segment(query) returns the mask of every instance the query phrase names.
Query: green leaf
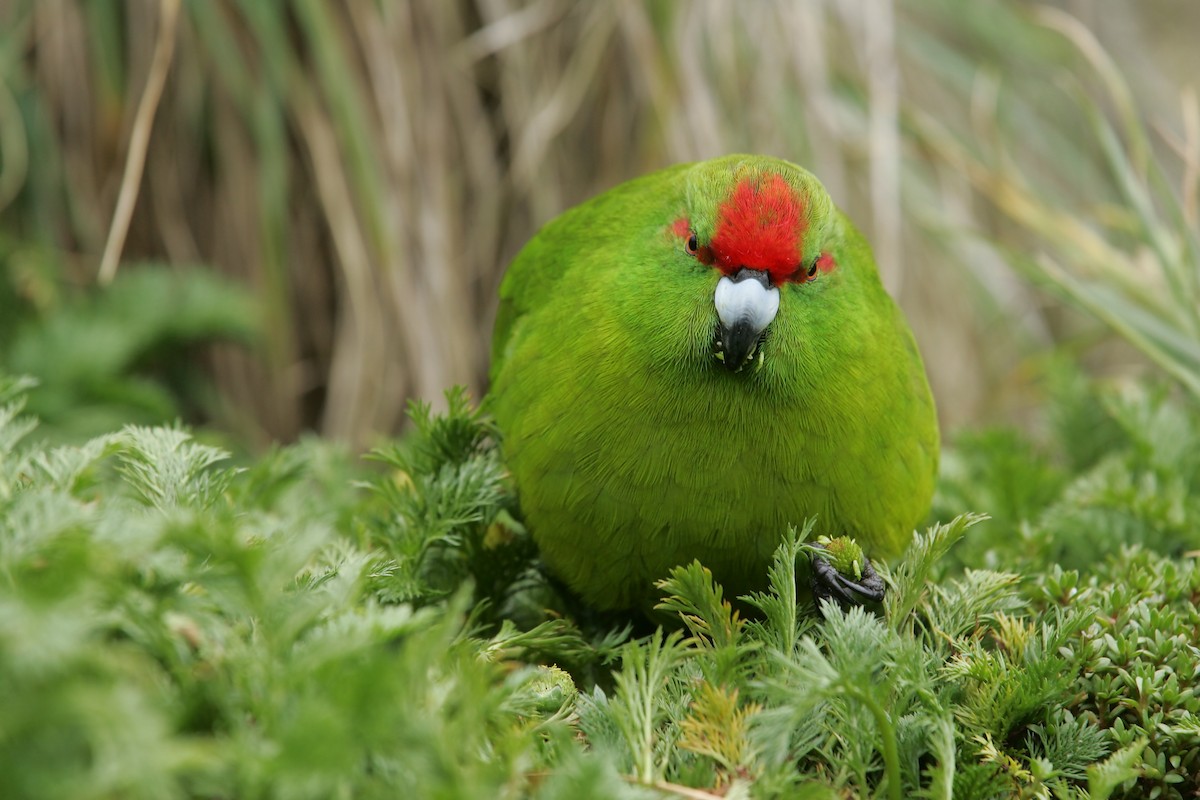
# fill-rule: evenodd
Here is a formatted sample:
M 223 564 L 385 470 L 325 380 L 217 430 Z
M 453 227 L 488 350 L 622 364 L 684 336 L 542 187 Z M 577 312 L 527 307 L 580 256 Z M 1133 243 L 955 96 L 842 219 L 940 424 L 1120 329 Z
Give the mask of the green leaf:
M 686 648 L 679 631 L 664 635 L 659 628 L 648 640 L 631 642 L 622 649 L 621 668 L 613 675 L 617 691 L 608 706 L 615 728 L 620 731 L 632 762 L 633 772 L 639 781 L 648 784 L 663 779 L 670 753 L 670 747 L 678 733 L 664 724 L 677 715 L 676 709 L 682 704 L 683 690 L 678 669 L 685 658 Z
M 739 598 L 763 612 L 764 621 L 748 623 L 758 637 L 777 653 L 787 657 L 792 655 L 802 635 L 816 622 L 815 609 L 808 600 L 800 600 L 808 593 L 802 593 L 797 584 L 797 562 L 815 526 L 816 518 L 809 518 L 799 533 L 794 526 L 789 526 L 785 536 L 773 555 L 772 562 L 768 570 L 768 587 L 766 592 L 758 592 Z
M 1141 756 L 1147 745 L 1147 739 L 1141 738 L 1116 751 L 1104 761 L 1087 768 L 1089 800 L 1107 800 L 1118 787 L 1125 783 L 1136 779 L 1140 774 Z
M 892 587 L 885 599 L 886 616 L 894 629 L 912 624 L 910 617 L 926 589 L 926 583 L 935 566 L 962 537 L 969 528 L 988 518 L 986 514 L 964 513 L 956 517 L 949 523 L 936 525 L 923 534 L 917 533 L 904 554 L 899 565 L 890 576 Z

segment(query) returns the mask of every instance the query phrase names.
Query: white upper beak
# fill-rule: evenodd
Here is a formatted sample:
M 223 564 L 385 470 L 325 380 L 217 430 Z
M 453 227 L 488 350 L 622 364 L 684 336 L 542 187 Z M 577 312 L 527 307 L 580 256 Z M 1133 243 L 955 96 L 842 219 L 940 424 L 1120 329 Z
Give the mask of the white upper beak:
M 727 328 L 733 328 L 739 324 L 750 326 L 756 336 L 762 333 L 775 317 L 778 311 L 780 299 L 778 287 L 769 288 L 757 279 L 744 279 L 735 281 L 726 275 L 719 280 L 714 297 L 715 305 L 721 324 Z

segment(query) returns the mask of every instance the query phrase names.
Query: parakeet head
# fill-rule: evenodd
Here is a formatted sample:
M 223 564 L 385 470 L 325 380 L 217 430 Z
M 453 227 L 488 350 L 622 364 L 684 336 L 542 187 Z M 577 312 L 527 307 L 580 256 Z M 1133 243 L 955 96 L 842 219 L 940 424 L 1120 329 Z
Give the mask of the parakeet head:
M 837 268 L 832 249 L 837 217 L 832 201 L 819 181 L 804 169 L 777 159 L 748 156 L 734 156 L 696 164 L 686 173 L 684 207 L 669 227 L 669 235 L 683 252 L 716 281 L 710 302 L 718 320 L 712 337 L 712 354 L 730 370 L 737 372 L 755 360 L 782 306 L 807 302 L 797 288 L 822 280 Z

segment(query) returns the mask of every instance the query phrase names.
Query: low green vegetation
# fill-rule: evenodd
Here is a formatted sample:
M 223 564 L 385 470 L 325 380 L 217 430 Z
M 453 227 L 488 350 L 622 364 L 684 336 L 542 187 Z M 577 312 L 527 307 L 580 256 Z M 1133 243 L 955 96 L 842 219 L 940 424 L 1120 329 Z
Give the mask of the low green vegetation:
M 683 565 L 661 584 L 663 625 L 598 617 L 572 605 L 538 569 L 535 549 L 521 525 L 487 418 L 454 393 L 444 416 L 414 408 L 415 433 L 364 463 L 316 439 L 280 449 L 242 467 L 181 428 L 129 427 L 75 447 L 43 447 L 21 405 L 28 386 L 8 379 L 0 396 L 0 797 L 118 797 L 725 798 L 1187 798 L 1200 789 L 1200 415 L 1193 401 L 1162 392 L 1097 388 L 1078 380 L 1056 382 L 1052 430 L 1037 444 L 1003 430 L 964 436 L 948 454 L 933 523 L 885 573 L 891 588 L 880 609 L 813 608 L 803 576 L 819 521 L 785 533 L 762 593 L 729 599 L 701 564 Z
M 35 274 L 22 275 L 14 266 L 16 259 L 0 240 L 0 371 L 37 377 L 26 398 L 28 411 L 38 418 L 40 437 L 59 443 L 81 441 L 131 423 L 150 425 L 174 419 L 222 421 L 232 437 L 250 427 L 222 401 L 208 374 L 196 367 L 197 361 L 212 361 L 215 342 L 238 343 L 247 353 L 262 352 L 266 336 L 258 316 L 259 306 L 246 292 L 211 270 L 146 263 L 132 265 L 102 292 L 71 285 L 60 278 L 41 279 Z M 5 302 L 3 282 L 10 277 L 23 281 L 38 301 L 35 307 Z

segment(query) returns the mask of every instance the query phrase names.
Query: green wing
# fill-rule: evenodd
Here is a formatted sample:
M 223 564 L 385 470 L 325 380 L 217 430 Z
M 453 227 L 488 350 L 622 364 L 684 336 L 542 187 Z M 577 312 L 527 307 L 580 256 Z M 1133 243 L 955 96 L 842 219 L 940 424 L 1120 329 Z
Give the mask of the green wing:
M 664 225 L 668 220 L 658 219 L 653 210 L 662 203 L 662 195 L 652 184 L 667 186 L 692 164 L 680 164 L 626 183 L 569 210 L 545 225 L 525 246 L 510 265 L 500 287 L 500 301 L 492 338 L 490 375 L 493 381 L 503 365 L 515 331 L 524 315 L 550 301 L 571 265 L 587 261 L 579 258 L 581 251 L 593 245 L 599 237 L 633 235 L 638 228 L 648 225 Z

